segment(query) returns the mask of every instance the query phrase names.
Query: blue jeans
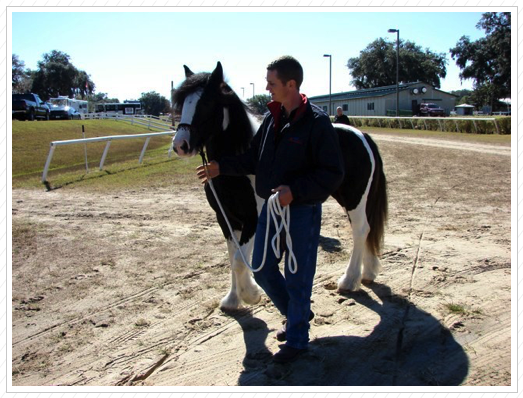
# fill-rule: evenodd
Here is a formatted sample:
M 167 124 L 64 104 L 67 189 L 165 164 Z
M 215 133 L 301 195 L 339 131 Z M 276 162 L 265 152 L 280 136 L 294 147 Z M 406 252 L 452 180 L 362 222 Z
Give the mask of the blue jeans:
M 259 286 L 263 289 L 276 307 L 287 319 L 286 329 L 287 345 L 300 349 L 306 348 L 309 340 L 309 325 L 310 303 L 314 276 L 316 270 L 317 252 L 320 234 L 322 209 L 321 204 L 310 205 L 290 204 L 290 233 L 292 240 L 292 248 L 297 261 L 297 274 L 292 274 L 288 268 L 289 254 L 285 249 L 285 258 L 284 275 L 280 272 L 279 265 L 281 258 L 277 258 L 274 254 L 270 242 L 275 232 L 275 228 L 271 218 L 271 226 L 265 264 L 261 270 L 254 273 L 254 277 Z M 267 201 L 263 207 L 259 217 L 254 245 L 252 265 L 255 269 L 259 267 L 262 261 L 265 242 L 267 209 Z M 281 241 L 285 243 L 285 237 L 281 236 Z

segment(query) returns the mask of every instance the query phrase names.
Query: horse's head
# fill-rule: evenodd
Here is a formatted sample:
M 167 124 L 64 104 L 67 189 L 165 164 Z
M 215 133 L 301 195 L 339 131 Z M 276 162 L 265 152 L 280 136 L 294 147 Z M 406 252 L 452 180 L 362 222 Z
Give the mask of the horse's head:
M 198 153 L 206 144 L 212 135 L 226 129 L 229 123 L 228 112 L 226 106 L 227 99 L 233 91 L 224 83 L 222 66 L 219 61 L 213 73 L 193 73 L 188 67 L 184 65 L 186 80 L 175 90 L 173 99 L 175 106 L 175 110 L 181 117 L 173 142 L 173 149 L 180 157 L 190 157 Z

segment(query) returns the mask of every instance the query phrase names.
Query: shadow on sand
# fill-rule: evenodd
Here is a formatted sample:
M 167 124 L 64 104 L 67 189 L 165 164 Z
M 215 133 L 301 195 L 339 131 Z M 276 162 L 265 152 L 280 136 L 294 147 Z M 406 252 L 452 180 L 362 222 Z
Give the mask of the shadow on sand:
M 469 366 L 469 360 L 461 345 L 456 342 L 449 330 L 430 314 L 421 310 L 403 297 L 392 294 L 389 286 L 374 283 L 369 286 L 382 302 L 375 301 L 367 292 L 363 291 L 346 295 L 375 312 L 380 316 L 380 321 L 366 337 L 345 335 L 316 338 L 309 343 L 309 351 L 290 364 L 282 365 L 272 363 L 271 354 L 265 344 L 267 338 L 272 338 L 273 330 L 269 330 L 265 322 L 255 317 L 248 311 L 240 312 L 233 316 L 242 328 L 246 347 L 246 355 L 243 361 L 244 369 L 239 377 L 238 384 L 243 386 L 262 385 L 308 385 L 331 386 L 344 385 L 367 386 L 454 386 L 463 382 L 467 375 Z

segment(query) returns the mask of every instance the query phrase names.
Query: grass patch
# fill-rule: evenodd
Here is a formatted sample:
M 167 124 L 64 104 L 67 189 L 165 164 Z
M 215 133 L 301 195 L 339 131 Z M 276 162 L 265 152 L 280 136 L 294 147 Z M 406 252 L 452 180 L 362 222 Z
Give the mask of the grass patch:
M 48 174 L 49 189 L 78 189 L 93 192 L 105 193 L 137 188 L 141 189 L 154 188 L 162 188 L 174 185 L 191 185 L 197 182 L 195 168 L 202 161 L 198 158 L 185 159 L 173 158 L 169 159 L 163 150 L 152 151 L 140 166 L 137 159 L 113 163 L 100 171 L 96 165 L 87 174 L 83 168 L 75 170 L 61 170 Z M 38 177 L 13 182 L 13 188 L 42 189 L 43 185 Z
M 463 316 L 467 312 L 464 306 L 458 304 L 452 303 L 447 303 L 446 305 L 445 303 L 445 307 L 450 313 L 457 314 L 463 314 Z
M 80 144 L 56 148 L 48 176 L 49 185 L 47 189 L 80 189 L 92 192 L 116 192 L 127 189 L 136 189 L 161 188 L 176 185 L 198 185 L 194 169 L 201 163 L 200 157 L 181 159 L 173 155 L 170 160 L 167 155 L 171 140 L 170 136 L 151 138 L 143 163 L 139 165 L 138 161 L 145 139 L 134 139 L 112 142 L 103 170 L 99 171 L 99 165 L 106 143 L 90 143 L 87 147 L 89 173 L 85 168 L 84 145 Z M 36 189 L 46 189 L 41 183 L 41 178 L 51 141 L 82 138 L 82 125 L 85 125 L 85 137 L 92 137 L 131 134 L 142 134 L 150 131 L 145 128 L 114 120 L 81 120 L 75 121 L 24 122 L 13 121 L 12 126 L 13 177 L 12 182 L 13 188 Z M 361 129 L 369 134 L 432 138 L 473 143 L 477 143 L 510 146 L 511 135 L 483 134 L 463 134 L 426 130 L 400 129 L 365 126 Z
M 452 314 L 475 317 L 473 316 L 479 316 L 483 315 L 483 313 L 481 309 L 467 309 L 464 305 L 453 303 L 446 303 L 444 306 L 447 310 L 448 311 Z
M 27 122 L 12 121 L 12 149 L 13 157 L 12 162 L 13 178 L 33 175 L 42 173 L 49 151 L 51 141 L 79 139 L 83 138 L 82 124 L 85 128 L 85 137 L 88 138 L 117 135 L 136 134 L 142 134 L 152 132 L 145 128 L 114 120 L 74 120 L 70 121 Z M 85 166 L 85 160 L 84 145 L 78 144 L 65 147 L 58 147 L 55 151 L 50 170 Z M 138 159 L 145 139 L 136 139 L 112 142 L 106 162 L 109 163 L 134 158 Z M 87 145 L 87 155 L 89 163 L 99 163 L 106 143 L 91 143 Z M 152 150 L 169 144 L 170 137 L 152 137 L 148 147 Z
M 106 143 L 92 143 L 87 146 L 89 172 L 86 174 L 84 148 L 82 144 L 56 148 L 48 175 L 49 188 L 77 188 L 97 192 L 117 191 L 132 188 L 166 187 L 175 184 L 193 184 L 197 181 L 194 168 L 202 161 L 197 157 L 188 160 L 179 158 L 174 155 L 169 159 L 167 155 L 171 142 L 171 136 L 151 137 L 142 165 L 138 163 L 139 157 L 145 141 L 143 138 L 117 141 L 112 142 L 102 171 L 99 170 L 99 165 Z M 113 120 L 83 120 L 75 121 L 26 122 L 13 121 L 13 188 L 43 189 L 41 178 L 51 141 L 74 139 L 82 138 L 82 125 L 84 125 L 86 138 L 104 136 L 131 134 L 140 134 L 151 132 L 144 128 Z

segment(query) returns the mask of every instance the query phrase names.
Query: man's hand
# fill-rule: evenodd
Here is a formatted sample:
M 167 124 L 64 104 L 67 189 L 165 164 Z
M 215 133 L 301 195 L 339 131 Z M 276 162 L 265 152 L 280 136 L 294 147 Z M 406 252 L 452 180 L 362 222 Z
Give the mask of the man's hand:
M 198 178 L 202 181 L 202 185 L 203 184 L 207 183 L 208 180 L 217 177 L 220 173 L 219 166 L 218 162 L 214 161 L 210 161 L 212 162 L 197 167 L 197 174 Z
M 284 207 L 290 204 L 293 200 L 293 196 L 290 187 L 286 185 L 281 185 L 271 191 L 274 193 L 279 192 L 279 201 L 281 206 Z

